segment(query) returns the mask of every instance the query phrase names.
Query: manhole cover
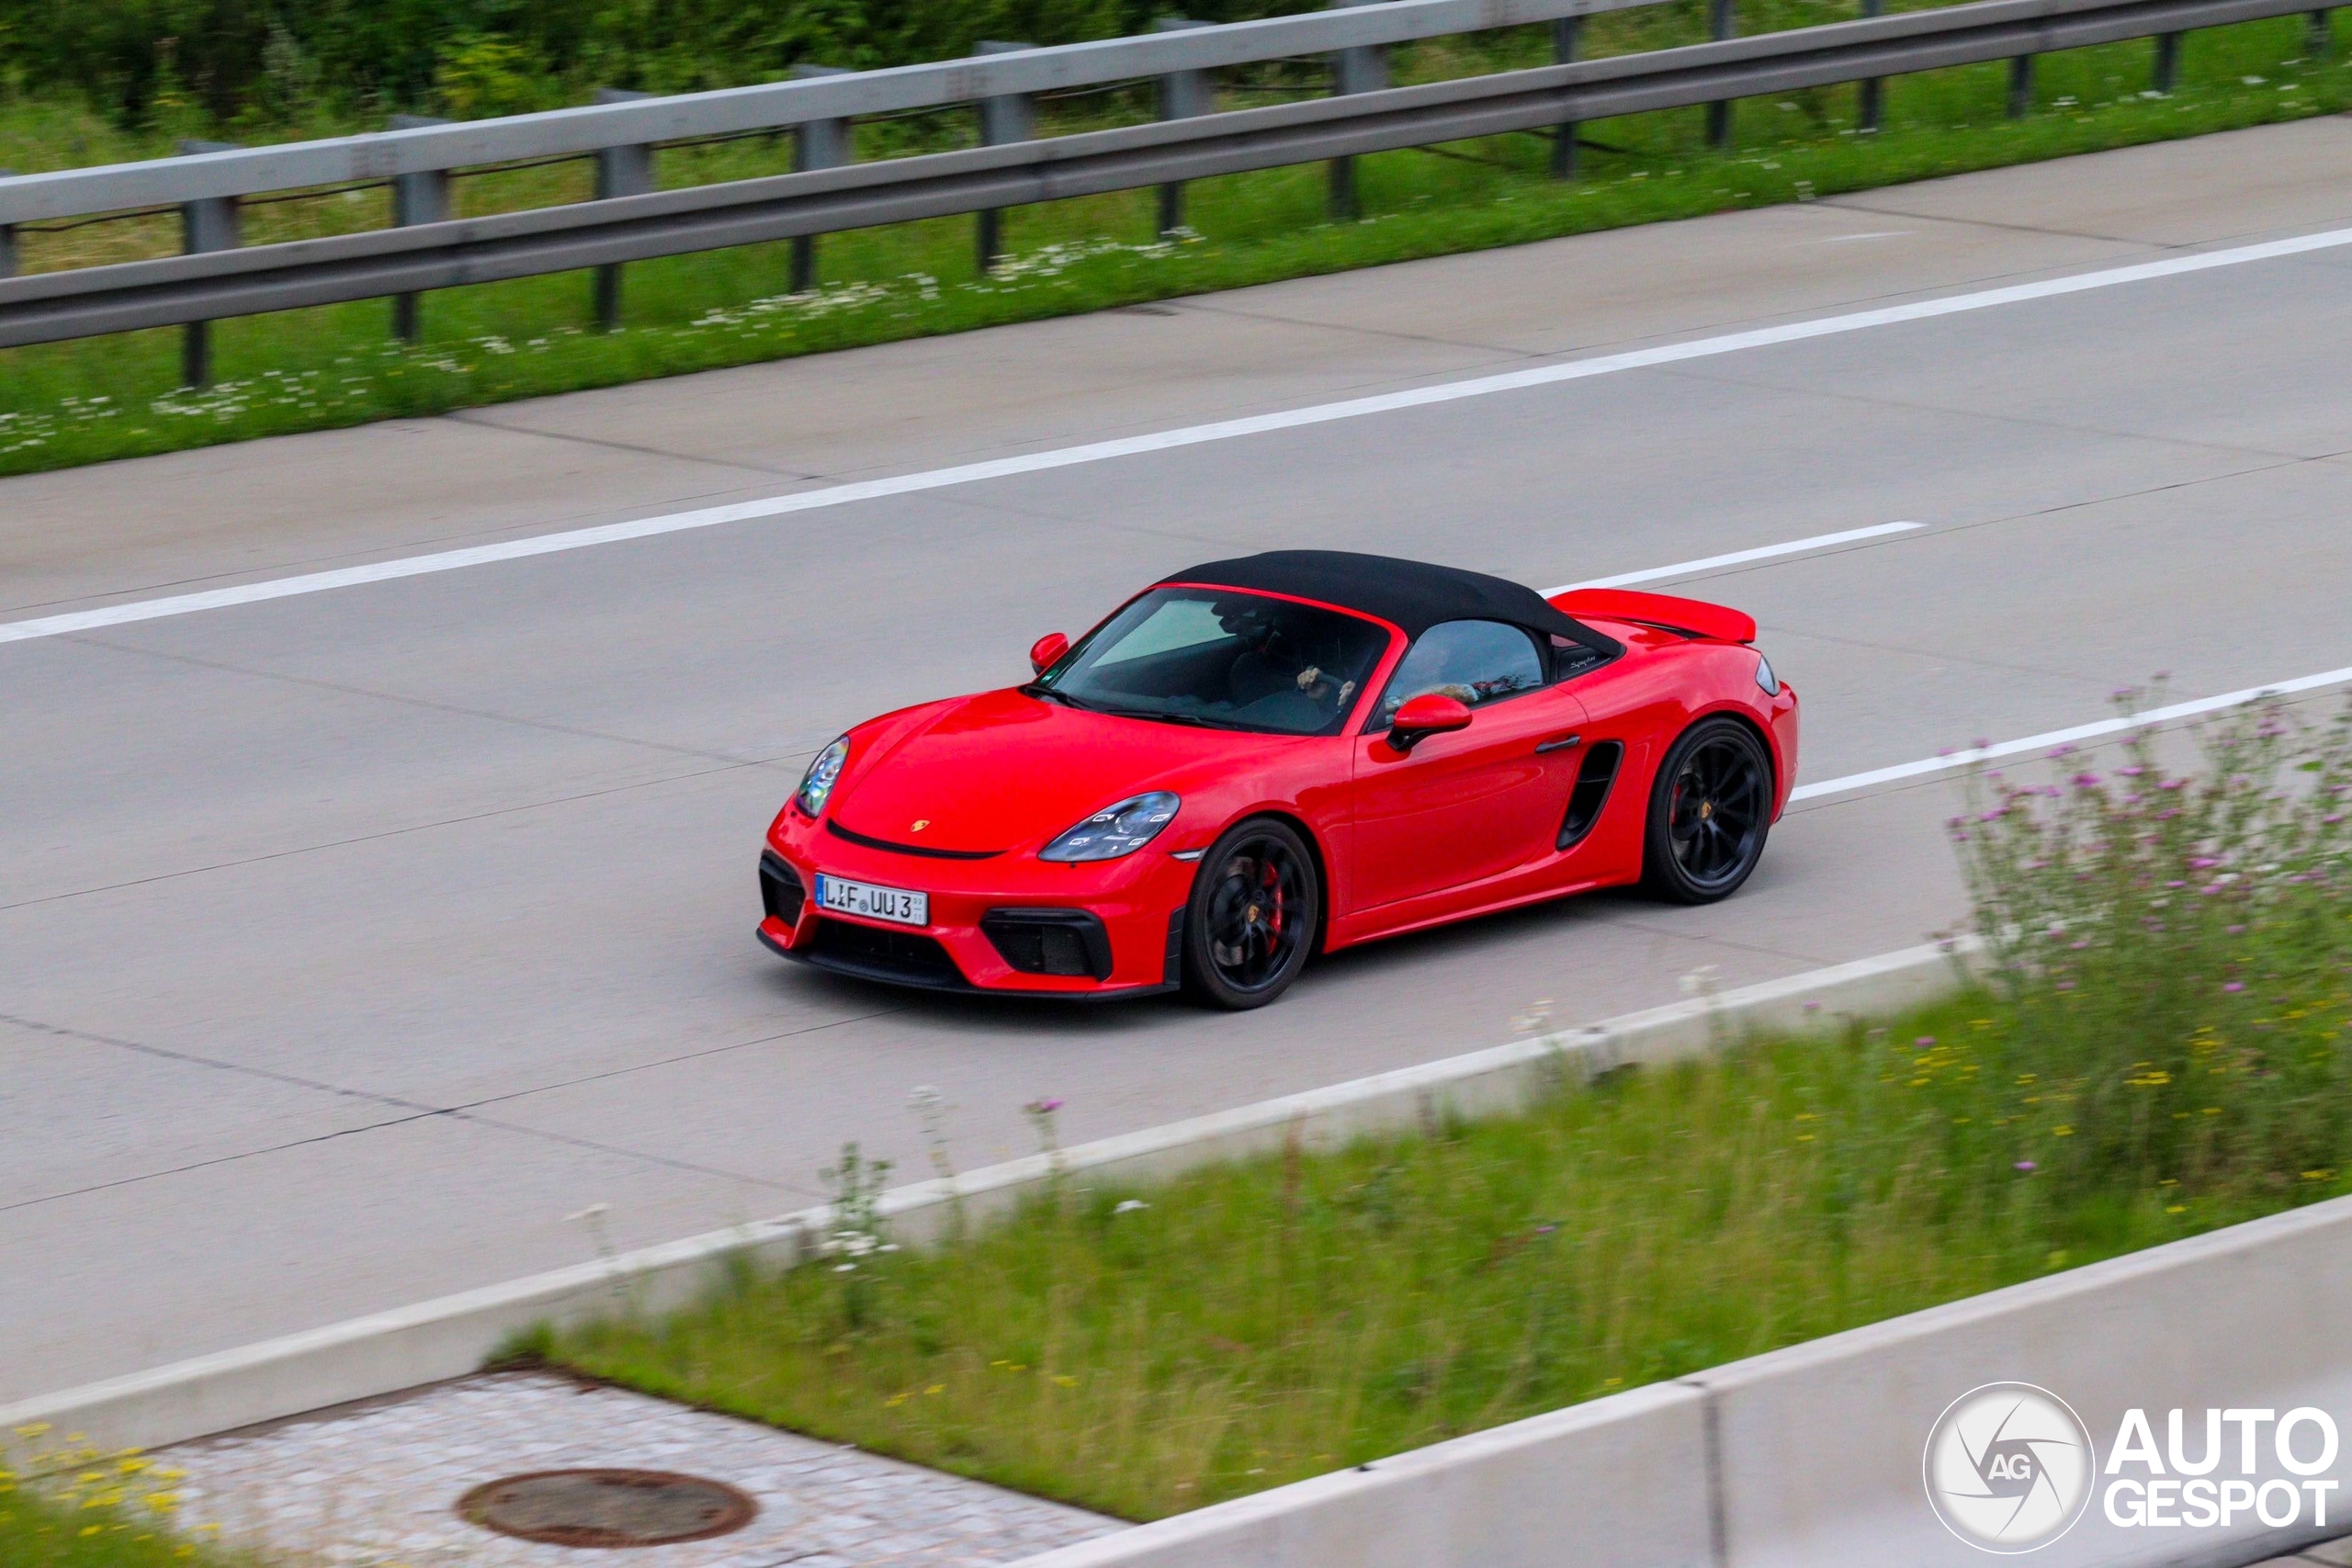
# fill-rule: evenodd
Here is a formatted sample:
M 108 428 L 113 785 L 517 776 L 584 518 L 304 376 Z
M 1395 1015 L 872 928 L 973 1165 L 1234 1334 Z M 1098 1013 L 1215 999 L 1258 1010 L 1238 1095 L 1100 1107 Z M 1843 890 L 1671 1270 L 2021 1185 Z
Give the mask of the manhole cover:
M 749 1523 L 758 1506 L 741 1491 L 716 1481 L 676 1473 L 623 1469 L 579 1469 L 526 1473 L 492 1481 L 469 1491 L 458 1503 L 458 1513 L 471 1523 L 498 1532 L 535 1541 L 582 1548 L 636 1547 L 700 1540 L 729 1533 Z

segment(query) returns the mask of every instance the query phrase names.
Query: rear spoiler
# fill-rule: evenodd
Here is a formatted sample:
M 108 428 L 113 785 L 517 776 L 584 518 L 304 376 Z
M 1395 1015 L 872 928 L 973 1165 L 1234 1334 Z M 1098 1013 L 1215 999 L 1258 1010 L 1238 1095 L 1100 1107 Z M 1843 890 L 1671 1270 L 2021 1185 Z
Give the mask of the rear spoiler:
M 1647 625 L 1697 637 L 1747 644 L 1755 641 L 1758 630 L 1752 616 L 1727 607 L 1686 598 L 1620 589 L 1593 588 L 1571 590 L 1550 597 L 1548 603 L 1571 616 L 1589 616 Z

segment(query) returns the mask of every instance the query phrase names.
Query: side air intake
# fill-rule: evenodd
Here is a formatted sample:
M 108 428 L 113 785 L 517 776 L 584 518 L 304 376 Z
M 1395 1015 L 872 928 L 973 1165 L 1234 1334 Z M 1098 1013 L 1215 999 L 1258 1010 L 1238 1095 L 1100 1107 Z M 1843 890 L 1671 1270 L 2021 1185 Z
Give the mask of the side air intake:
M 1606 803 L 1623 754 L 1623 743 L 1612 740 L 1595 743 L 1584 757 L 1557 839 L 1556 849 L 1566 851 L 1582 840 L 1595 825 Z

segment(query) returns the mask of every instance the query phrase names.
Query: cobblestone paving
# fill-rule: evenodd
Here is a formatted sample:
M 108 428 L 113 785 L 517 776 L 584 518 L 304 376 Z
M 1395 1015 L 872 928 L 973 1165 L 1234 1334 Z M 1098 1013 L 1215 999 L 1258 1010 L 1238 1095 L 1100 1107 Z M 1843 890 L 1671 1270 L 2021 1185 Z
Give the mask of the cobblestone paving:
M 643 1396 L 532 1372 L 466 1379 L 404 1396 L 181 1446 L 164 1461 L 184 1472 L 185 1524 L 218 1523 L 224 1536 L 325 1562 L 362 1568 L 885 1568 L 1005 1563 L 1122 1528 L 1121 1522 L 912 1465 Z M 458 1498 L 478 1483 L 517 1472 L 574 1467 L 636 1467 L 684 1472 L 727 1482 L 755 1497 L 761 1512 L 745 1529 L 715 1540 L 620 1551 L 568 1548 L 511 1540 L 467 1523 L 453 1511 Z

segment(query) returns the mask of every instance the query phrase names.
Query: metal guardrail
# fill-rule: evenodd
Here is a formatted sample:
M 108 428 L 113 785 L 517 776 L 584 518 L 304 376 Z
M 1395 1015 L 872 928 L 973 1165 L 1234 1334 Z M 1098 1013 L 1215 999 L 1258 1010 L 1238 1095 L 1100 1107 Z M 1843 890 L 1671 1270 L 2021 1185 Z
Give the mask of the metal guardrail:
M 824 73 L 788 82 L 595 105 L 477 121 L 409 126 L 382 132 L 199 155 L 0 178 L 0 226 L 479 166 L 808 125 L 1125 82 L 1565 19 L 1661 3 L 1657 0 L 1391 0 L 1381 4 L 1052 47 L 1001 46 L 979 56 L 857 73 Z
M 1632 55 L 947 152 L 370 232 L 0 279 L 0 348 L 519 277 L 914 220 L 959 214 L 1973 63 L 2309 12 L 2309 0 L 1979 0 L 1953 6 Z M 1188 43 L 1212 30 L 1166 35 Z M 664 100 L 617 107 L 651 112 Z

